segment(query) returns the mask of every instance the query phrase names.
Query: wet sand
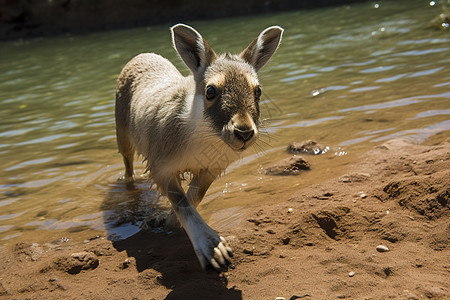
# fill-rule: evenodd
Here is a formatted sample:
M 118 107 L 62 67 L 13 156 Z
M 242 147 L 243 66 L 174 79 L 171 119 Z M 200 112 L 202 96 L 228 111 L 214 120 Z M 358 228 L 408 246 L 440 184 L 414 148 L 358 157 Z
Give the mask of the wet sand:
M 182 230 L 171 233 L 143 231 L 125 240 L 113 242 L 103 237 L 94 237 L 88 240 L 63 239 L 39 244 L 31 240 L 22 242 L 0 253 L 2 264 L 0 268 L 0 298 L 5 299 L 275 299 L 279 296 L 288 299 L 448 299 L 450 295 L 448 281 L 450 269 L 450 252 L 448 246 L 450 235 L 449 186 L 450 170 L 450 139 L 433 146 L 417 145 L 405 140 L 392 140 L 374 148 L 360 157 L 360 162 L 352 166 L 346 175 L 305 188 L 294 190 L 284 201 L 248 208 L 245 217 L 233 228 L 219 234 L 230 239 L 235 255 L 229 270 L 220 274 L 201 270 L 187 236 Z

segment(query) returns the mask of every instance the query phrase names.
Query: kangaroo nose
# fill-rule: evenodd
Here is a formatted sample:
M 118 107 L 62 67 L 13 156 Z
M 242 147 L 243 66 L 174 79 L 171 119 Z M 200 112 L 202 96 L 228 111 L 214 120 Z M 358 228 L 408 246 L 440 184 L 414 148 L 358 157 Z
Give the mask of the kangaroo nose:
M 249 140 L 253 137 L 254 133 L 254 130 L 252 129 L 246 130 L 248 129 L 243 130 L 238 128 L 235 128 L 234 131 L 235 136 L 239 139 L 245 142 Z

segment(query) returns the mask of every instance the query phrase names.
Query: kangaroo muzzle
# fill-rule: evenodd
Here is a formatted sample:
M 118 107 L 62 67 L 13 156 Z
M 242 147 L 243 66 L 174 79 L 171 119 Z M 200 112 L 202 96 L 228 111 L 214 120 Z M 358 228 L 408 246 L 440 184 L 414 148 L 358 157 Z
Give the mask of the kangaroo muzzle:
M 232 118 L 224 127 L 222 131 L 222 138 L 233 150 L 238 151 L 242 151 L 246 149 L 253 144 L 256 140 L 258 136 L 258 130 L 255 123 L 252 118 L 247 112 L 243 114 L 235 114 Z

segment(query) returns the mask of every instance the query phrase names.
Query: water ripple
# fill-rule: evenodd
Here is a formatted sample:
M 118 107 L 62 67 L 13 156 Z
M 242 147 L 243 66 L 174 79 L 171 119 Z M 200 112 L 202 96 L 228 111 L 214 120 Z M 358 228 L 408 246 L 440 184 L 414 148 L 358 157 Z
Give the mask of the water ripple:
M 345 141 L 340 143 L 339 145 L 342 146 L 347 146 L 363 142 L 368 140 L 374 137 L 375 136 L 364 136 L 366 137 L 361 137 Z
M 7 131 L 1 132 L 0 133 L 0 137 L 11 137 L 16 136 L 23 135 L 29 132 L 40 128 L 38 127 L 34 127 L 36 128 L 31 128 L 15 129 Z
M 430 70 L 425 70 L 417 72 L 414 73 L 408 76 L 410 78 L 422 76 L 430 75 L 435 73 L 445 68 L 446 67 L 437 67 L 439 68 L 428 69 Z
M 401 137 L 413 139 L 415 142 L 421 143 L 429 138 L 434 135 L 443 131 L 450 130 L 450 120 L 444 120 L 446 121 L 439 122 L 432 125 L 427 126 L 423 128 L 410 129 L 394 133 L 393 134 L 377 138 L 372 140 L 372 142 L 379 142 Z
M 18 143 L 17 143 L 14 145 L 20 146 L 24 145 L 37 144 L 48 142 L 50 142 L 61 138 L 66 136 L 66 134 L 53 134 L 55 135 L 44 136 L 46 137 L 38 138 L 34 139 Z
M 12 219 L 19 216 L 23 214 L 25 212 L 21 212 L 19 213 L 4 215 L 0 215 L 0 221 Z
M 13 199 L 4 200 L 0 201 L 0 207 L 8 205 L 15 202 L 16 201 L 20 199 L 18 198 L 11 198 Z M 0 186 L 0 189 L 4 189 L 4 186 Z
M 371 73 L 375 73 L 382 72 L 386 71 L 391 70 L 397 67 L 397 66 L 393 65 L 395 66 L 378 66 L 373 68 L 362 70 L 359 72 L 364 74 Z
M 366 86 L 368 87 L 364 87 L 356 88 L 349 91 L 351 92 L 365 92 L 375 90 L 381 88 L 381 86 Z
M 450 82 L 443 82 L 445 83 L 441 83 L 433 85 L 433 87 L 440 87 L 449 86 L 450 84 Z
M 36 180 L 32 181 L 28 181 L 20 184 L 16 184 L 15 186 L 21 188 L 36 188 L 45 186 L 53 183 L 63 179 L 64 178 L 66 178 L 63 176 L 57 176 L 57 177 L 46 179 Z
M 317 125 L 324 122 L 335 120 L 339 120 L 345 118 L 342 116 L 335 116 L 331 117 L 326 117 L 313 120 L 305 120 L 298 122 L 294 124 L 286 125 L 278 127 L 279 128 L 288 128 L 303 127 L 307 127 Z
M 387 102 L 360 106 L 343 109 L 339 110 L 339 112 L 360 111 L 379 109 L 390 108 L 409 105 L 421 102 L 427 101 L 432 98 L 450 98 L 450 92 L 440 94 L 432 95 L 414 96 Z
M 445 109 L 447 110 L 430 110 L 418 113 L 417 113 L 415 117 L 409 119 L 417 119 L 429 117 L 441 115 L 449 115 L 450 113 L 450 109 Z
M 0 228 L 0 232 L 4 232 L 9 230 L 15 226 L 13 225 L 1 225 Z
M 317 73 L 309 73 L 307 74 L 300 75 L 289 77 L 283 78 L 279 81 L 284 82 L 286 82 L 291 83 L 300 79 L 310 78 L 315 77 L 320 75 Z
M 395 56 L 418 56 L 425 55 L 442 52 L 446 52 L 450 50 L 450 48 L 438 48 L 436 49 L 417 50 L 414 50 L 392 54 Z
M 403 78 L 409 74 L 411 73 L 402 73 L 404 74 L 399 74 L 392 76 L 391 76 L 384 78 L 378 79 L 374 82 L 392 82 L 397 80 Z
M 398 45 L 402 45 L 421 44 L 431 44 L 442 43 L 446 43 L 450 42 L 450 39 L 446 38 L 430 38 L 432 39 L 426 38 L 428 39 L 412 40 L 406 40 L 397 42 Z
M 19 163 L 10 167 L 5 169 L 5 171 L 10 171 L 34 165 L 44 164 L 51 161 L 55 159 L 55 157 L 47 157 L 49 158 L 44 158 L 31 160 Z

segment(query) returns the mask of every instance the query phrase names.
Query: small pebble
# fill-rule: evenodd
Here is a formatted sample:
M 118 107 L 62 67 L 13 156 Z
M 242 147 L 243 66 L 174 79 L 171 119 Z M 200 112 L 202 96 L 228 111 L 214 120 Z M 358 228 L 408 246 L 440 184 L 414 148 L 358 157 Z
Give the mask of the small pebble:
M 376 248 L 377 251 L 380 252 L 388 252 L 389 250 L 390 249 L 386 246 L 382 245 L 378 245 Z
M 383 269 L 383 271 L 387 277 L 388 276 L 391 275 L 393 273 L 392 268 L 393 267 L 387 267 Z
M 283 297 L 276 297 L 275 300 L 285 300 L 285 298 Z
M 367 197 L 367 194 L 363 193 L 359 195 L 361 196 L 360 197 L 363 199 Z
M 124 260 L 124 264 L 128 264 L 126 265 L 132 264 L 134 259 L 132 258 L 127 258 Z
M 356 273 L 352 271 L 350 272 L 349 272 L 348 276 L 351 277 L 353 277 L 355 274 Z
M 293 208 L 289 208 L 288 211 L 288 213 L 292 213 L 293 212 Z
M 290 240 L 290 237 L 286 237 L 282 239 L 283 244 L 285 245 L 289 244 Z
M 247 248 L 243 250 L 243 253 L 250 255 L 253 255 L 254 254 L 254 250 L 253 249 L 249 249 Z

